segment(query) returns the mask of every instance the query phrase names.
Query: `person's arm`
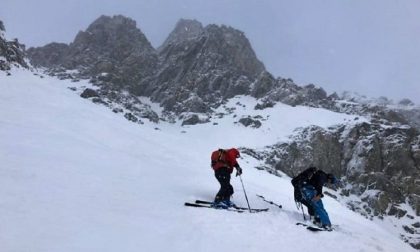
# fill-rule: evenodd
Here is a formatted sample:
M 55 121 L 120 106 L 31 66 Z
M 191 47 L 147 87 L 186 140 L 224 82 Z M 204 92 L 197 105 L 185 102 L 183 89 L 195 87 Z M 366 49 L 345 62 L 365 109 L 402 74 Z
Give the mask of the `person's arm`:
M 242 173 L 242 168 L 240 167 L 238 162 L 237 161 L 234 167 L 236 168 L 237 172 L 236 171 L 236 176 L 240 176 Z
M 322 194 L 323 189 L 323 185 L 324 185 L 326 180 L 326 176 L 321 172 L 317 172 L 313 177 L 312 181 L 313 181 L 312 185 L 314 186 L 316 191 L 316 195 L 314 196 L 313 200 L 316 201 L 322 198 L 323 196 L 323 192 Z

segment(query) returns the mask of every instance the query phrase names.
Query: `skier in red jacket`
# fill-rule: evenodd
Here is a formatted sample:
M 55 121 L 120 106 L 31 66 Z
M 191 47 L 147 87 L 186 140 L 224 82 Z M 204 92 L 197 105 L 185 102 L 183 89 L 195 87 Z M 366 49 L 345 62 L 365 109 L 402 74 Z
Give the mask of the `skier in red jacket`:
M 238 150 L 234 148 L 225 150 L 221 149 L 217 150 L 212 153 L 211 158 L 211 166 L 215 173 L 216 178 L 220 184 L 220 189 L 217 194 L 214 201 L 214 207 L 219 208 L 227 208 L 233 206 L 233 204 L 230 200 L 231 195 L 234 193 L 233 187 L 230 183 L 231 173 L 233 172 L 233 168 L 236 168 L 237 171 L 236 176 L 240 175 L 242 174 L 242 170 L 238 163 L 236 159 L 240 157 L 240 154 Z

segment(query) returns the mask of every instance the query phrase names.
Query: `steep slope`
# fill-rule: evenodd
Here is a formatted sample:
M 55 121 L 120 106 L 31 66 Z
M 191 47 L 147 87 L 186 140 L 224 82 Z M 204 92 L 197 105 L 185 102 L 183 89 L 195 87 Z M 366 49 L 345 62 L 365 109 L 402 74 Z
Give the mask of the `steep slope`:
M 282 210 L 270 207 L 270 211 L 262 214 L 232 213 L 220 210 L 185 208 L 182 202 L 198 198 L 211 200 L 218 188 L 209 165 L 209 152 L 217 147 L 246 146 L 257 148 L 285 139 L 298 126 L 318 125 L 323 127 L 346 121 L 354 121 L 354 116 L 334 113 L 326 110 L 277 105 L 260 113 L 267 122 L 258 130 L 233 124 L 238 118 L 233 113 L 213 120 L 214 125 L 208 124 L 182 127 L 178 124 L 161 123 L 157 125 L 149 122 L 140 127 L 105 108 L 79 98 L 67 87 L 90 86 L 87 82 L 72 83 L 48 77 L 40 78 L 29 72 L 17 70 L 10 77 L 0 71 L 0 106 L 7 109 L 0 110 L 0 164 L 0 244 L 4 251 L 232 251 L 307 251 L 316 248 L 320 251 L 390 251 L 415 251 L 383 228 L 351 211 L 330 197 L 324 199 L 332 221 L 340 226 L 337 231 L 314 234 L 294 224 L 303 218 L 295 208 L 289 177 L 277 177 L 253 168 L 261 164 L 256 159 L 244 154 L 240 161 L 244 170 L 243 179 L 252 207 L 266 207 L 254 194 L 259 193 L 284 205 Z M 255 99 L 239 97 L 224 105 L 239 116 L 255 113 Z M 235 190 L 234 200 L 237 204 L 246 205 L 238 178 L 232 178 Z M 281 120 L 285 117 L 289 119 L 287 124 Z M 227 146 L 219 146 L 222 141 Z

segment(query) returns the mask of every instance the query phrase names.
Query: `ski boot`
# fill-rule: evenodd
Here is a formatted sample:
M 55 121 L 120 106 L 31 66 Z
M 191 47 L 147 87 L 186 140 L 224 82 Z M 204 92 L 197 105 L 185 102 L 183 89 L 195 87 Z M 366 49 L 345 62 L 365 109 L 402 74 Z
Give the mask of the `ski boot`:
M 230 207 L 223 201 L 216 201 L 214 202 L 213 202 L 211 206 L 214 208 L 219 209 L 226 209 Z
M 322 227 L 322 224 L 320 218 L 317 216 L 315 216 L 313 222 L 313 224 L 319 227 Z
M 327 231 L 333 231 L 333 229 L 331 225 L 322 225 L 322 228 Z
M 227 199 L 227 200 L 222 201 L 223 203 L 229 207 L 235 207 L 235 204 L 231 201 Z

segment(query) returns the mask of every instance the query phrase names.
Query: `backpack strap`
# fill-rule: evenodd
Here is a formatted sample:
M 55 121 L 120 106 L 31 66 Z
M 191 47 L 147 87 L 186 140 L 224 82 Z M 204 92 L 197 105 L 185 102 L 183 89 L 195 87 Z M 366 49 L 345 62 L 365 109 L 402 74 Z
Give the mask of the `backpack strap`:
M 222 149 L 218 149 L 217 151 L 217 155 L 212 155 L 211 165 L 212 167 L 216 165 L 217 163 L 221 163 L 225 165 L 227 165 L 227 162 L 225 157 L 226 151 L 227 150 Z
M 226 152 L 224 149 L 219 149 L 218 152 L 218 157 L 217 161 L 220 162 L 225 162 L 224 160 L 224 156 Z
M 226 159 L 226 150 L 222 149 L 219 149 L 219 154 L 217 162 L 223 163 L 224 165 L 228 165 L 228 163 Z

